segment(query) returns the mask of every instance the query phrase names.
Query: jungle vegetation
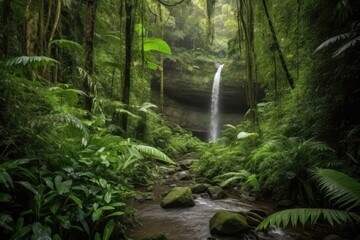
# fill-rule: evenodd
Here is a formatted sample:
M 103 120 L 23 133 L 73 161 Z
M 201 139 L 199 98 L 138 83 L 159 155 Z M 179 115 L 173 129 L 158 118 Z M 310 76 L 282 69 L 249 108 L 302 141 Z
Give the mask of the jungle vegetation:
M 263 222 L 259 229 L 272 225 L 313 224 L 318 220 L 341 226 L 359 224 L 360 190 L 358 181 L 360 171 L 360 2 L 347 0 L 135 0 L 1 0 L 0 5 L 0 136 L 0 231 L 6 239 L 38 239 L 48 237 L 55 239 L 124 239 L 135 211 L 127 206 L 127 200 L 136 194 L 136 187 L 149 185 L 160 177 L 161 169 L 185 156 L 200 159 L 191 166 L 197 177 L 225 186 L 236 186 L 263 199 L 290 199 L 307 211 L 298 210 L 282 212 Z M 189 74 L 203 72 L 204 63 L 223 62 L 227 68 L 227 76 L 246 88 L 247 111 L 243 120 L 237 125 L 222 126 L 222 136 L 214 143 L 207 143 L 193 137 L 191 133 L 172 123 L 163 115 L 164 101 L 164 72 L 170 69 Z M 156 90 L 151 83 L 154 78 L 160 79 L 159 102 L 152 101 L 151 96 Z

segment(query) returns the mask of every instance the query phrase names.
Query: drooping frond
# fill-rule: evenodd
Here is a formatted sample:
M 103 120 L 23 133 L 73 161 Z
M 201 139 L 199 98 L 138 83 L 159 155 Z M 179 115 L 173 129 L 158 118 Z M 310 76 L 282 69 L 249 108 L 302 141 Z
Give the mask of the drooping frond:
M 59 64 L 59 62 L 52 58 L 43 56 L 21 56 L 19 57 L 15 57 L 10 59 L 5 62 L 5 67 L 22 66 L 26 66 L 35 68 L 36 67 L 43 66 L 48 64 L 52 65 L 55 64 Z
M 293 226 L 300 225 L 298 224 L 305 225 L 309 224 L 312 226 L 318 221 L 320 217 L 324 220 L 332 225 L 337 224 L 352 223 L 355 221 L 359 221 L 359 217 L 357 214 L 340 210 L 327 209 L 307 208 L 300 208 L 296 209 L 289 209 L 277 212 L 269 216 L 262 221 L 255 230 L 261 230 L 269 227 L 274 226 L 286 227 L 290 225 Z
M 337 42 L 341 40 L 349 38 L 350 34 L 351 33 L 345 33 L 343 34 L 342 34 L 332 37 L 324 42 L 320 45 L 318 46 L 314 52 L 316 52 L 327 47 L 332 44 Z
M 213 179 L 216 181 L 221 183 L 219 185 L 222 187 L 226 186 L 231 183 L 237 180 L 242 180 L 247 179 L 250 175 L 251 174 L 247 171 L 245 170 L 241 170 L 238 172 L 229 172 L 218 176 Z
M 175 165 L 176 163 L 165 154 L 159 150 L 155 148 L 150 146 L 140 145 L 133 145 L 132 147 L 141 153 L 155 158 L 166 163 Z
M 338 49 L 334 52 L 333 57 L 336 57 L 340 55 L 351 47 L 353 47 L 360 42 L 360 36 L 357 37 L 352 39 L 343 45 Z
M 349 210 L 360 206 L 360 183 L 353 178 L 341 172 L 335 170 L 329 169 L 315 169 L 313 172 L 313 178 L 318 184 L 321 190 L 325 192 L 325 196 L 328 197 L 330 202 L 335 204 L 340 207 L 347 207 L 347 210 Z
M 36 125 L 54 124 L 59 123 L 66 123 L 82 131 L 83 135 L 82 139 L 82 143 L 85 147 L 87 145 L 89 134 L 87 129 L 78 118 L 70 114 L 64 113 L 58 113 L 56 114 L 51 114 L 44 116 L 37 120 Z
M 83 49 L 81 45 L 78 43 L 77 42 L 65 39 L 56 39 L 51 42 L 51 44 L 55 44 L 57 47 L 62 48 L 68 49 L 71 50 L 81 50 Z

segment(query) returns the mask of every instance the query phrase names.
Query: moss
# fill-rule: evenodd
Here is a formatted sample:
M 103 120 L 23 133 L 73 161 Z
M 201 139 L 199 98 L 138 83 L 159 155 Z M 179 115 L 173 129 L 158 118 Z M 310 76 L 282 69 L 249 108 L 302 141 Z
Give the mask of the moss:
M 212 186 L 208 188 L 207 191 L 211 198 L 211 199 L 215 200 L 218 199 L 222 199 L 227 198 L 227 196 L 225 192 L 223 191 L 221 187 L 217 186 Z
M 249 226 L 246 220 L 246 217 L 238 213 L 231 212 L 227 211 L 219 211 L 211 218 L 210 223 L 210 231 L 212 234 L 227 235 L 236 235 L 244 232 L 248 230 Z
M 175 187 L 165 196 L 161 204 L 161 207 L 166 208 L 188 207 L 194 206 L 195 204 L 194 198 L 192 195 L 191 189 L 188 187 Z
M 212 185 L 204 183 L 198 183 L 200 184 L 196 184 L 190 187 L 193 194 L 197 194 L 206 192 L 206 190 Z

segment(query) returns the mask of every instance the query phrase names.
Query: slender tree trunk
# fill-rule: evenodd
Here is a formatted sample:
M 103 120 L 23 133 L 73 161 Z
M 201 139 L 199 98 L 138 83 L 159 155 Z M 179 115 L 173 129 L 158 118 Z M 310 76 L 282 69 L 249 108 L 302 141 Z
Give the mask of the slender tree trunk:
M 9 41 L 10 31 L 11 13 L 11 0 L 4 0 L 3 5 L 3 46 L 3 54 L 6 59 L 9 55 Z
M 280 59 L 281 64 L 286 76 L 288 82 L 291 88 L 294 89 L 294 81 L 289 72 L 281 49 L 275 31 L 268 9 L 267 5 L 266 0 L 262 0 L 263 7 L 265 12 L 272 36 L 274 43 Z
M 44 0 L 41 0 L 39 6 L 39 20 L 38 24 L 39 30 L 39 39 L 38 43 L 39 55 L 44 55 L 44 20 Z
M 85 70 L 87 73 L 87 77 L 85 77 L 83 86 L 87 97 L 85 98 L 84 107 L 90 114 L 92 110 L 93 93 L 91 88 L 92 84 L 91 81 L 91 77 L 94 71 L 94 40 L 95 24 L 96 18 L 97 0 L 88 0 L 87 3 L 86 17 L 85 30 Z
M 126 18 L 125 27 L 125 61 L 124 78 L 124 82 L 122 94 L 122 101 L 126 106 L 128 109 L 130 100 L 131 78 L 131 73 L 132 57 L 131 59 L 132 51 L 132 44 L 133 32 L 132 30 L 133 26 L 132 17 L 133 5 L 132 0 L 126 0 L 125 3 Z M 125 133 L 127 130 L 128 120 L 128 116 L 127 114 L 123 114 L 122 119 L 122 128 Z
M 47 46 L 45 54 L 47 57 L 51 57 L 51 45 L 58 27 L 60 19 L 61 13 L 61 4 L 62 0 L 57 0 L 55 16 L 54 21 L 51 32 L 49 38 L 48 43 L 47 41 Z M 43 70 L 43 75 L 45 76 L 49 76 L 48 69 L 48 68 L 46 65 Z M 55 84 L 56 79 L 53 79 L 53 80 Z M 50 10 L 51 10 L 50 6 L 49 9 Z M 49 13 L 50 15 L 50 12 Z M 48 17 L 49 19 L 49 16 Z
M 26 0 L 25 3 L 25 17 L 26 21 L 25 26 L 25 54 L 29 56 L 33 56 L 36 55 L 36 51 L 35 46 L 37 38 L 37 30 L 38 32 L 37 24 L 39 16 L 38 13 L 37 0 Z
M 160 90 L 160 112 L 163 113 L 164 105 L 164 79 L 163 60 L 163 55 L 160 53 Z M 160 30 L 160 37 L 163 38 L 163 22 L 161 5 L 162 4 L 158 3 L 159 20 Z

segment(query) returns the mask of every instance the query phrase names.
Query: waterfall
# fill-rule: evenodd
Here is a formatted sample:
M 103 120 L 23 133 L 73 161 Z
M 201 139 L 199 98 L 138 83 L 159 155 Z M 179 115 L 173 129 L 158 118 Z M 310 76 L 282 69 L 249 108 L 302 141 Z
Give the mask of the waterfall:
M 219 126 L 218 128 L 219 120 L 218 111 L 219 89 L 221 76 L 221 72 L 224 65 L 224 64 L 218 66 L 217 71 L 215 74 L 213 82 L 212 94 L 211 107 L 211 114 L 210 133 L 209 141 L 211 142 L 215 142 L 218 137 L 219 133 Z

